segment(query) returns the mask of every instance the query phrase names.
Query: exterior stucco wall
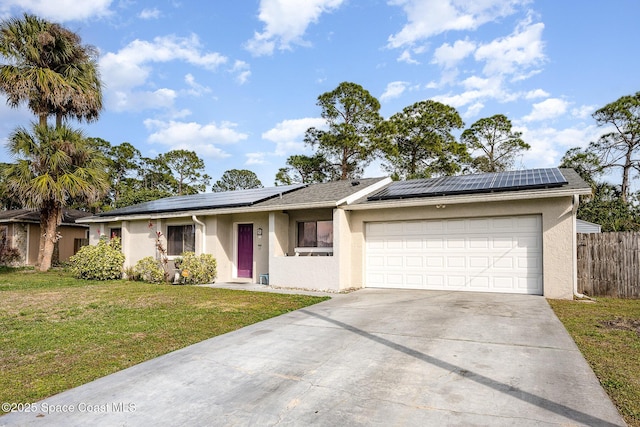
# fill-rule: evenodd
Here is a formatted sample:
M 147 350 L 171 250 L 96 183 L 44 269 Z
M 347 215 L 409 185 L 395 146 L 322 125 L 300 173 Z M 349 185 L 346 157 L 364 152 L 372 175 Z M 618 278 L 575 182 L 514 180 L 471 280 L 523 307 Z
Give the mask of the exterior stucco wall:
M 86 239 L 88 229 L 81 227 L 62 226 L 57 230 L 61 236 L 61 240 L 58 240 L 59 262 L 66 262 L 74 253 L 74 249 L 75 239 Z
M 435 206 L 391 208 L 352 211 L 350 216 L 352 261 L 350 280 L 353 287 L 360 287 L 364 286 L 365 238 L 364 231 L 366 222 L 462 218 L 540 214 L 542 219 L 543 263 L 543 292 L 545 297 L 556 299 L 571 299 L 573 295 L 575 271 L 574 226 L 572 197 L 561 198 L 509 201 L 466 204 L 451 204 L 439 208 Z
M 269 231 L 270 236 L 269 279 L 269 284 L 277 287 L 300 288 L 335 291 L 341 290 L 340 269 L 341 262 L 348 264 L 350 258 L 344 258 L 339 255 L 340 240 L 349 241 L 349 236 L 338 236 L 341 218 L 335 218 L 334 213 L 338 210 L 326 209 L 311 209 L 307 210 L 295 210 L 284 213 L 275 212 L 270 214 Z M 334 256 L 295 256 L 294 250 L 297 245 L 297 224 L 301 221 L 312 221 L 315 220 L 333 220 Z

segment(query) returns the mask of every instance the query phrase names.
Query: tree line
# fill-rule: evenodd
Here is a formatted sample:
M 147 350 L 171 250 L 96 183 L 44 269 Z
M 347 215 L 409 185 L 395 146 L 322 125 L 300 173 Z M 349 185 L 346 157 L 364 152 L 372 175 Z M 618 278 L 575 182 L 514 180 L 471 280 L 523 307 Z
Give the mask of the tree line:
M 204 162 L 191 150 L 173 150 L 150 159 L 128 142 L 115 146 L 102 139 L 86 137 L 81 131 L 70 126 L 70 121 L 87 122 L 98 120 L 102 108 L 102 85 L 97 64 L 97 48 L 82 43 L 79 35 L 57 24 L 26 14 L 20 18 L 10 18 L 0 22 L 0 90 L 11 107 L 26 105 L 38 119 L 30 128 L 19 127 L 11 133 L 7 147 L 15 159 L 14 163 L 1 165 L 0 200 L 4 208 L 26 208 L 39 210 L 42 233 L 38 263 L 40 270 L 49 270 L 63 207 L 76 207 L 97 212 L 169 196 L 205 192 L 212 178 L 204 172 Z M 499 114 L 476 121 L 456 139 L 454 132 L 463 128 L 464 123 L 455 108 L 432 100 L 420 101 L 385 119 L 379 114 L 380 102 L 359 84 L 344 81 L 335 89 L 320 95 L 316 101 L 327 126 L 307 129 L 303 142 L 314 150 L 312 155 L 291 155 L 275 177 L 276 185 L 323 182 L 360 177 L 372 160 L 381 159 L 383 168 L 395 179 L 411 179 L 476 172 L 494 172 L 512 169 L 519 154 L 530 148 L 505 115 Z M 640 161 L 637 157 L 640 138 L 640 93 L 622 98 L 596 111 L 593 116 L 597 124 L 611 130 L 585 149 L 570 149 L 562 160 L 564 166 L 575 168 L 594 189 L 593 195 L 586 198 L 579 212 L 582 218 L 603 224 L 605 229 L 638 229 L 637 193 L 632 195 L 630 181 L 640 170 Z M 211 191 L 225 191 L 263 186 L 253 171 L 232 169 L 211 186 Z M 604 183 L 601 178 L 614 169 L 621 169 L 622 185 Z
M 304 142 L 316 152 L 312 155 L 293 155 L 288 158 L 285 167 L 280 168 L 276 176 L 276 184 L 310 183 L 357 178 L 372 161 L 380 159 L 383 167 L 393 179 L 411 179 L 479 172 L 497 172 L 511 169 L 519 155 L 531 147 L 521 139 L 521 133 L 513 130 L 511 121 L 502 113 L 478 120 L 462 133 L 459 141 L 454 135 L 454 131 L 464 128 L 464 122 L 455 108 L 433 100 L 419 101 L 386 119 L 380 115 L 380 102 L 359 84 L 344 81 L 334 90 L 320 95 L 317 102 L 327 126 L 323 129 L 311 128 L 305 132 Z

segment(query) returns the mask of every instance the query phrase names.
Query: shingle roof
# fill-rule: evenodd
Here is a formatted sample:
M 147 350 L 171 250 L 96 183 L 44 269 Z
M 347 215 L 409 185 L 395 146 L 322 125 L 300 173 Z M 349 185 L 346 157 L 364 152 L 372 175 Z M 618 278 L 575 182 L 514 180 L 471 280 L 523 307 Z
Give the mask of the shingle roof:
M 365 178 L 350 180 L 337 181 L 319 184 L 312 184 L 306 187 L 284 195 L 280 198 L 274 198 L 258 204 L 256 206 L 268 208 L 274 206 L 287 206 L 311 204 L 311 203 L 320 204 L 326 203 L 329 206 L 335 206 L 335 203 L 356 193 L 382 180 L 386 179 L 386 177 L 380 177 L 376 178 Z
M 40 219 L 40 212 L 36 210 L 22 209 L 12 210 L 0 211 L 0 222 L 20 222 L 39 223 Z M 76 219 L 87 217 L 91 215 L 90 213 L 73 209 L 64 209 L 63 211 L 62 224 L 75 224 Z

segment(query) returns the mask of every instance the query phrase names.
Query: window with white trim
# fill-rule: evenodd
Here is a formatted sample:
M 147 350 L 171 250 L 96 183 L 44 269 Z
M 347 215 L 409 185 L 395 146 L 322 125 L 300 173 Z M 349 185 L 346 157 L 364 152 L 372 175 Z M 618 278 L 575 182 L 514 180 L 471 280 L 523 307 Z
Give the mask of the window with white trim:
M 315 247 L 322 248 L 333 248 L 333 221 L 329 220 L 327 221 L 308 221 L 298 222 L 298 233 L 297 246 L 309 248 Z

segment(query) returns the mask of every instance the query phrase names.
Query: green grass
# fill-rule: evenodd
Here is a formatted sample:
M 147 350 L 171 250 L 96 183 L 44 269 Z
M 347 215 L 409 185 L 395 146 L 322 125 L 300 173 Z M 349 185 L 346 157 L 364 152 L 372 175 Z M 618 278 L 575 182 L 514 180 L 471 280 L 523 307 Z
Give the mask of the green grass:
M 26 403 L 38 400 L 191 344 L 303 307 L 323 301 L 327 297 L 237 291 L 189 286 L 154 285 L 137 282 L 119 281 L 98 282 L 78 280 L 61 271 L 43 273 L 2 269 L 0 275 L 0 402 Z
M 549 303 L 572 337 L 597 376 L 600 382 L 615 404 L 629 426 L 640 427 L 640 300 L 630 300 L 603 298 L 598 298 L 595 303 L 579 301 L 568 301 L 550 300 Z

